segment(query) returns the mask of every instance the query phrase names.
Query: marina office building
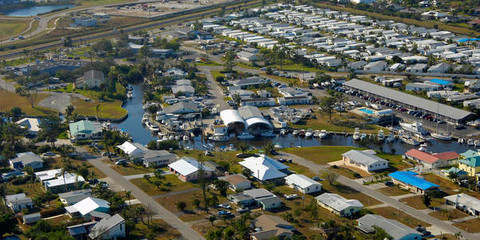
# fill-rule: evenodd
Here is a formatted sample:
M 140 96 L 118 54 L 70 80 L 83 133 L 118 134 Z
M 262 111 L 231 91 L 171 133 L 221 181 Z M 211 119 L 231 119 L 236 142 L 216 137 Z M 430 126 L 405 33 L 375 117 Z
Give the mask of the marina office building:
M 452 123 L 463 123 L 474 118 L 476 116 L 471 112 L 467 111 L 426 99 L 392 89 L 357 79 L 353 79 L 342 84 L 346 89 L 350 89 L 358 91 L 363 94 L 369 96 L 382 99 L 384 101 L 403 106 L 403 107 L 415 110 L 420 110 L 433 116 L 437 116 L 446 121 Z

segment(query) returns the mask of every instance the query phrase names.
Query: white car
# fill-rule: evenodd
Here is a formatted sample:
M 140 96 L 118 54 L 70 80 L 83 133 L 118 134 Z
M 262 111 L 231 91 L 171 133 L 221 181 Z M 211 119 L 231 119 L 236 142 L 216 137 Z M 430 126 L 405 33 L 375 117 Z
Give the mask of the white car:
M 296 194 L 288 194 L 290 195 L 285 195 L 285 198 L 288 200 L 293 200 L 297 198 L 299 196 Z
M 231 209 L 231 208 L 230 204 L 219 204 L 218 207 L 221 208 L 227 209 Z

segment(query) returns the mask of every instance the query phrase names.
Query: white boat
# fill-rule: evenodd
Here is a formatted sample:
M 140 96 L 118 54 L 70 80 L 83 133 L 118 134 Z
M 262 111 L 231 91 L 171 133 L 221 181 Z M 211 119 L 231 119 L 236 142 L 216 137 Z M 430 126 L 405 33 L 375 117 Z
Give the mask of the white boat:
M 466 141 L 462 138 L 458 138 L 457 142 L 460 144 L 464 144 L 465 142 Z
M 468 147 L 469 146 L 473 146 L 474 144 L 474 140 L 472 139 L 468 139 L 467 142 Z
M 475 148 L 476 147 L 480 147 L 480 141 L 479 140 L 475 140 L 474 143 Z
M 174 140 L 176 138 L 172 135 L 168 137 L 168 140 Z
M 400 138 L 402 142 L 410 145 L 417 146 L 419 145 L 419 142 L 413 138 L 411 136 L 407 134 L 408 135 L 402 135 L 401 138 Z
M 184 135 L 183 138 L 184 141 L 188 141 L 191 139 L 187 136 L 189 135 Z
M 391 143 L 395 141 L 395 135 L 392 133 L 391 133 L 387 136 L 386 141 L 387 143 Z
M 448 134 L 440 133 L 432 133 L 434 132 L 430 133 L 430 135 L 434 138 L 439 140 L 448 141 L 452 140 L 452 136 Z
M 246 140 L 253 139 L 254 137 L 254 136 L 246 132 L 244 132 L 240 134 L 236 137 L 241 140 Z
M 292 133 L 293 136 L 297 136 L 298 134 L 298 130 L 294 130 Z
M 366 133 L 362 133 L 361 138 L 360 136 L 360 140 L 363 140 L 367 138 L 367 134 Z
M 380 129 L 378 132 L 377 139 L 379 141 L 384 141 L 385 137 L 383 130 Z
M 353 136 L 353 140 L 360 140 L 361 135 L 359 129 L 360 128 L 355 128 Z
M 313 130 L 312 129 L 308 129 L 305 133 L 305 137 L 307 137 L 308 138 L 313 136 Z
M 265 137 L 276 137 L 276 134 L 272 132 L 265 132 L 260 134 L 262 135 L 260 136 Z
M 215 135 L 208 138 L 208 139 L 213 141 L 222 142 L 229 141 L 230 137 L 229 139 L 229 136 L 225 135 Z
M 281 129 L 280 131 L 280 135 L 282 135 L 282 136 L 286 134 L 287 131 L 285 129 Z
M 276 143 L 275 145 L 274 143 L 274 148 L 277 149 L 281 149 L 284 147 L 278 143 Z
M 328 136 L 328 132 L 325 130 L 321 130 L 319 136 L 320 139 L 323 139 L 327 137 Z
M 145 124 L 150 131 L 154 132 L 158 132 L 160 130 L 158 126 L 148 121 L 146 121 Z
M 315 130 L 313 134 L 314 139 L 315 138 L 318 138 L 320 134 L 320 130 Z
M 420 151 L 426 152 L 427 150 L 428 145 L 425 143 L 423 143 L 423 145 L 422 143 L 418 149 Z
M 181 136 L 179 135 L 177 135 L 173 138 L 177 141 L 179 141 L 181 138 Z
M 164 141 L 165 141 L 169 140 L 167 136 L 163 136 L 161 140 Z
M 399 123 L 403 130 L 416 134 L 424 135 L 428 135 L 428 131 L 424 128 L 423 127 L 422 123 L 417 121 L 417 122 L 411 124 L 409 123 L 405 123 L 401 122 Z
M 149 114 L 148 113 L 144 113 L 143 117 L 142 118 L 142 123 L 145 124 L 147 120 L 148 122 L 149 119 Z
M 133 94 L 130 92 L 128 92 L 126 96 L 128 99 L 132 99 L 133 98 Z

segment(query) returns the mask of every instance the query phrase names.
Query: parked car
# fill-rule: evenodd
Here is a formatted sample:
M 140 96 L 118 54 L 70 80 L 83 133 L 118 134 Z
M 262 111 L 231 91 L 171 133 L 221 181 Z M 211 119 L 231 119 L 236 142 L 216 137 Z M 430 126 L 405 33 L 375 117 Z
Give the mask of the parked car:
M 311 178 L 313 179 L 311 180 L 318 181 L 323 181 L 323 179 L 317 176 L 315 176 Z
M 230 204 L 219 204 L 218 207 L 220 208 L 231 209 L 231 208 Z
M 231 212 L 230 211 L 222 210 L 220 211 L 219 211 L 216 213 L 220 216 L 226 216 L 231 215 Z
M 389 181 L 385 182 L 385 185 L 388 186 L 392 186 L 395 184 L 393 182 Z
M 116 165 L 125 165 L 127 162 L 128 161 L 124 159 L 120 159 L 116 161 L 115 164 Z
M 297 198 L 298 196 L 298 194 L 287 194 L 289 195 L 285 195 L 285 199 L 289 200 L 293 200 Z
M 249 210 L 251 209 L 245 207 L 243 208 L 238 208 L 236 211 L 239 213 L 243 213 L 251 211 Z
M 49 157 L 57 155 L 53 152 L 49 151 L 44 153 L 43 152 L 42 157 Z

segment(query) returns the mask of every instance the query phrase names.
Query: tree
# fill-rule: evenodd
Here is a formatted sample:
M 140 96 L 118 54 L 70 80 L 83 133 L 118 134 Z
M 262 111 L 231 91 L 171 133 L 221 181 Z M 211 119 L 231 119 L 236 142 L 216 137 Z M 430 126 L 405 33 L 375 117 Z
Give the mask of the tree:
M 429 194 L 425 194 L 422 196 L 422 200 L 424 204 L 427 208 L 431 205 L 431 200 L 432 200 Z
M 331 117 L 335 107 L 337 101 L 335 97 L 327 96 L 328 97 L 323 97 L 320 101 L 320 105 L 321 111 L 329 115 L 329 119 L 331 122 Z
M 214 226 L 214 222 L 216 219 L 217 218 L 213 215 L 209 216 L 209 222 L 210 222 L 212 226 Z
M 183 212 L 185 210 L 186 206 L 187 206 L 185 202 L 181 201 L 176 203 L 176 208 L 181 211 Z
M 66 118 L 69 119 L 70 119 L 71 115 L 72 116 L 75 109 L 73 105 L 70 104 L 70 106 L 69 104 L 65 110 Z
M 214 184 L 216 190 L 217 189 L 222 196 L 227 196 L 227 192 L 229 185 L 230 184 L 226 181 L 217 179 L 218 180 L 215 180 L 213 184 Z
M 57 140 L 57 136 L 63 131 L 61 120 L 58 116 L 48 116 L 43 120 L 41 121 L 40 126 L 41 130 L 39 134 L 40 139 L 41 138 L 45 138 L 47 142 L 51 143 L 52 147 L 55 147 L 55 141 Z
M 237 93 L 238 94 L 234 94 L 232 97 L 233 102 L 234 101 L 237 106 L 240 106 L 241 100 L 242 100 L 240 95 Z
M 230 51 L 226 52 L 225 56 L 224 67 L 226 72 L 233 72 L 233 69 L 235 65 L 235 62 L 234 62 L 236 55 L 231 49 Z
M 274 144 L 272 142 L 268 142 L 270 143 L 265 144 L 263 150 L 265 155 L 267 155 L 267 156 L 271 154 L 271 153 L 274 149 Z
M 204 201 L 204 206 L 207 211 L 208 211 L 208 203 L 206 193 L 206 183 L 205 178 L 204 163 L 204 159 L 202 154 L 198 154 L 199 169 L 198 173 L 199 175 L 199 179 L 198 177 L 201 186 L 203 199 Z
M 125 190 L 125 196 L 127 199 L 129 203 L 129 206 L 131 206 L 131 203 L 132 191 L 129 191 Z
M 450 172 L 448 176 L 452 181 L 456 182 L 458 178 L 458 173 L 454 172 Z
M 144 59 L 145 62 L 147 58 L 151 55 L 152 51 L 150 46 L 146 45 L 145 45 L 139 49 L 139 57 Z
M 393 239 L 385 230 L 379 227 L 374 225 L 374 227 L 373 225 L 374 231 L 373 240 L 384 240 L 388 239 L 389 240 Z
M 239 150 L 243 153 L 247 152 L 249 148 L 249 147 L 246 143 L 242 142 L 241 144 L 240 142 L 239 149 Z
M 15 231 L 17 222 L 13 215 L 6 212 L 0 215 L 0 236 L 2 236 L 7 233 L 12 233 Z
M 333 186 L 334 185 L 336 180 L 337 180 L 339 176 L 336 172 L 330 171 L 325 171 L 324 174 L 325 179 L 327 180 L 329 184 Z
M 195 208 L 199 208 L 201 203 L 201 201 L 199 199 L 195 198 L 192 203 L 193 204 Z

